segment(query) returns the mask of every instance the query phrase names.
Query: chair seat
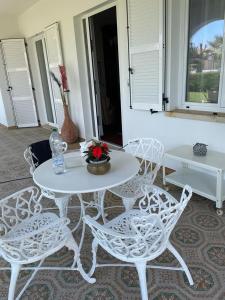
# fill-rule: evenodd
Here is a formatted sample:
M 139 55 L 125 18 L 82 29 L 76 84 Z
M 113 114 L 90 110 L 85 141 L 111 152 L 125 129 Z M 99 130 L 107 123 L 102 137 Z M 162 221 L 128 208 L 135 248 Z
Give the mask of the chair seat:
M 55 252 L 56 248 L 61 249 L 61 243 L 63 248 L 65 240 L 71 234 L 69 229 L 65 224 L 61 228 L 61 237 L 59 238 L 60 233 L 54 233 L 54 228 L 58 229 L 58 223 L 60 219 L 56 214 L 48 212 L 34 215 L 30 218 L 20 222 L 19 224 L 15 226 L 5 235 L 1 239 L 4 243 L 11 247 L 15 249 L 20 249 L 22 254 L 19 260 L 23 261 L 30 260 L 34 261 L 38 260 L 42 256 L 47 256 L 51 253 Z M 57 239 L 58 242 L 56 244 L 56 235 L 58 234 Z
M 57 221 L 59 219 L 57 215 L 53 213 L 50 213 L 46 212 L 48 213 L 43 213 L 32 216 L 32 217 L 21 222 L 10 230 L 3 238 L 5 240 L 12 239 L 16 239 L 22 238 L 36 230 L 44 228 L 45 226 Z
M 158 215 L 154 214 L 150 215 L 138 209 L 132 209 L 127 212 L 123 213 L 114 219 L 105 224 L 104 227 L 108 228 L 114 232 L 124 236 L 123 242 L 120 247 L 117 240 L 113 251 L 113 246 L 110 252 L 118 258 L 120 258 L 116 255 L 125 256 L 127 261 L 132 261 L 138 258 L 142 259 L 147 256 L 157 256 L 164 251 L 166 246 L 163 242 L 164 234 L 161 221 Z M 149 235 L 148 233 L 150 229 L 153 234 Z M 106 245 L 102 245 L 104 249 Z M 113 243 L 114 241 L 113 237 L 112 239 Z
M 155 219 L 158 219 L 158 215 L 154 214 L 153 214 L 150 216 L 149 215 L 149 213 L 146 213 L 137 209 L 132 209 L 127 212 L 125 212 L 121 214 L 115 218 L 104 224 L 105 227 L 110 229 L 118 233 L 126 235 L 132 235 L 136 234 L 136 230 L 135 232 L 134 229 L 131 225 L 131 223 L 132 219 L 136 217 L 138 218 L 142 218 L 143 216 L 150 217 L 151 217 L 151 219 L 152 223 Z
M 136 199 L 142 196 L 143 194 L 141 187 L 143 185 L 149 185 L 151 182 L 151 173 L 147 173 L 146 175 L 137 175 L 125 183 L 123 184 L 110 189 L 108 190 L 119 197 L 123 198 L 127 198 Z

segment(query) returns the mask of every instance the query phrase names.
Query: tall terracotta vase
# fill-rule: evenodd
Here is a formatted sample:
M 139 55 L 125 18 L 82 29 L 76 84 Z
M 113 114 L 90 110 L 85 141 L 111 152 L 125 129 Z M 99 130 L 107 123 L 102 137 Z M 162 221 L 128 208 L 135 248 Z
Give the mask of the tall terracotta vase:
M 61 129 L 61 135 L 64 141 L 68 143 L 69 144 L 75 143 L 78 139 L 78 129 L 71 119 L 70 116 L 68 108 L 68 105 L 64 105 L 64 120 L 63 125 Z

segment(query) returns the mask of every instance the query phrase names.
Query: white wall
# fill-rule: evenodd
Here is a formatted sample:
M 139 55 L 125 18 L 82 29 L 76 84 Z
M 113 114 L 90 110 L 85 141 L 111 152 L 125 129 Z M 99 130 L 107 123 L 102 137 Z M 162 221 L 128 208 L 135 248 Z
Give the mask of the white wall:
M 13 38 L 21 37 L 20 34 L 20 32 L 18 24 L 17 19 L 15 16 L 11 15 L 0 15 L 0 39 Z
M 85 130 L 83 114 L 83 108 L 80 87 L 80 81 L 78 69 L 78 60 L 76 50 L 74 27 L 73 17 L 81 13 L 106 1 L 107 0 L 88 0 L 84 1 L 68 0 L 64 1 L 60 0 L 41 0 L 20 16 L 18 20 L 21 33 L 27 38 L 32 36 L 42 31 L 47 26 L 57 21 L 60 22 L 63 52 L 65 64 L 67 71 L 68 81 L 70 92 L 70 107 L 73 120 L 79 125 L 80 131 L 80 136 L 85 137 Z
M 120 55 L 122 106 L 122 114 L 124 145 L 129 138 L 143 136 L 152 136 L 157 138 L 165 144 L 166 149 L 183 144 L 193 144 L 196 142 L 203 142 L 209 145 L 209 148 L 225 152 L 225 124 L 188 120 L 166 117 L 164 113 L 158 113 L 151 116 L 150 112 L 131 110 L 129 108 L 129 91 L 127 86 L 128 72 L 126 38 L 126 21 L 125 0 L 118 0 L 119 3 L 118 16 L 119 21 L 118 26 L 119 43 L 121 48 Z M 81 1 L 67 0 L 66 3 L 60 0 L 40 0 L 39 2 L 18 18 L 21 31 L 27 38 L 43 30 L 44 27 L 58 20 L 61 25 L 63 49 L 68 76 L 69 86 L 71 90 L 70 99 L 73 119 L 79 124 L 81 136 L 85 137 L 85 130 L 83 114 L 83 106 L 88 109 L 85 104 L 89 100 L 85 97 L 81 98 L 81 89 L 78 62 L 73 24 L 73 17 L 86 11 L 87 10 L 104 2 L 103 0 L 91 0 Z

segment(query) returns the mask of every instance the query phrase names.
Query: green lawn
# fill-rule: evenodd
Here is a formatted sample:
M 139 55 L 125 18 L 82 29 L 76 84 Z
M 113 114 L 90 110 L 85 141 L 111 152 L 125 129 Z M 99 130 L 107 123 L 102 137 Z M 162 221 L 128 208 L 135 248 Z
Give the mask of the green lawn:
M 207 102 L 208 97 L 208 93 L 206 92 L 189 92 L 188 95 L 188 101 L 191 102 L 196 102 L 198 103 Z

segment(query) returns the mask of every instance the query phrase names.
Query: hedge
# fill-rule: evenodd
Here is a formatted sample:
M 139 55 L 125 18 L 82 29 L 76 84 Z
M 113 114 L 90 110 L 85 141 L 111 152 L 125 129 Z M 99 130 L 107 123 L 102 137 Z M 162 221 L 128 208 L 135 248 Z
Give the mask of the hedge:
M 189 74 L 189 92 L 207 91 L 209 90 L 214 91 L 219 89 L 220 72 L 209 72 L 207 73 L 197 73 Z

